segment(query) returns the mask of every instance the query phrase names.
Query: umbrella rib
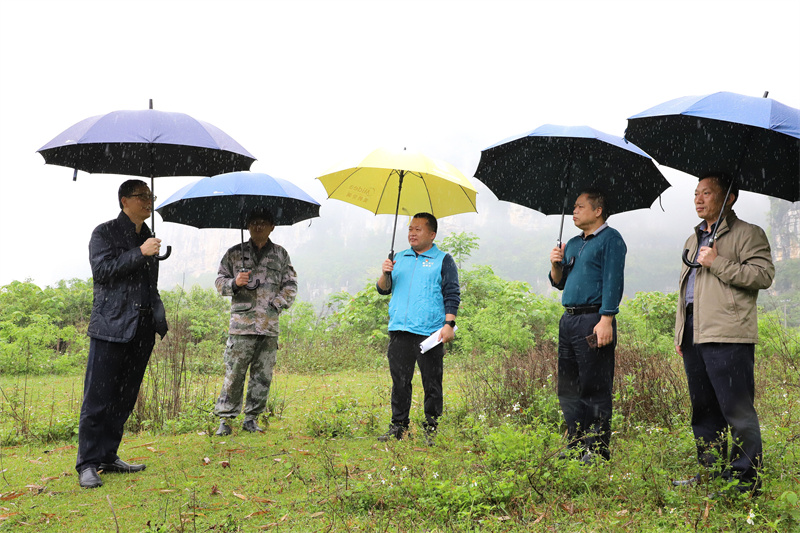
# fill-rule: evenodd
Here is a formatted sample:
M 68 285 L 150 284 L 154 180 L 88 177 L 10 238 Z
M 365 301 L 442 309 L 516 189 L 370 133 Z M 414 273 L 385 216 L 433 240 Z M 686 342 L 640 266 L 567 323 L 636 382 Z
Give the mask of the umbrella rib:
M 375 207 L 375 212 L 376 216 L 382 202 L 390 179 L 392 174 L 399 171 L 395 169 L 391 169 L 389 175 L 385 181 L 382 189 Z M 399 202 L 399 196 L 398 199 Z
M 355 167 L 352 173 L 351 173 L 345 178 L 332 190 L 328 196 L 329 199 L 333 197 L 333 196 L 344 183 L 345 183 L 356 173 L 364 167 Z
M 415 173 L 411 172 L 406 174 L 411 174 L 416 176 L 420 178 L 423 183 L 426 194 L 428 198 L 428 202 L 430 206 L 430 213 L 433 214 L 434 209 L 429 187 L 428 186 L 427 182 L 423 173 Z

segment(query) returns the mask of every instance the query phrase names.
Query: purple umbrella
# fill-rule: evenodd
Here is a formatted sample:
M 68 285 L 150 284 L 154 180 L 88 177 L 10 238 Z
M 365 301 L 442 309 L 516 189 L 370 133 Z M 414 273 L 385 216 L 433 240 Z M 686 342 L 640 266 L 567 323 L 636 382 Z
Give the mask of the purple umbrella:
M 117 111 L 85 119 L 70 127 L 38 150 L 46 163 L 73 168 L 73 180 L 77 179 L 77 171 L 150 177 L 153 191 L 153 178 L 168 176 L 210 176 L 222 173 L 249 169 L 255 158 L 237 142 L 218 128 L 206 122 L 197 120 L 185 114 L 152 110 L 152 98 L 149 110 Z M 158 259 L 166 259 L 172 250 L 168 245 L 166 254 Z M 154 231 L 154 208 L 151 223 Z

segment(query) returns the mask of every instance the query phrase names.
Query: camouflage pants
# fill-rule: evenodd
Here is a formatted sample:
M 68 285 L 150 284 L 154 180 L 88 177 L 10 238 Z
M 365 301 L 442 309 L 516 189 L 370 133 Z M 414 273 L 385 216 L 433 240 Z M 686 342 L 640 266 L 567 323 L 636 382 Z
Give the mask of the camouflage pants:
M 262 335 L 229 335 L 224 356 L 225 376 L 220 395 L 215 405 L 214 414 L 222 418 L 234 418 L 241 412 L 245 378 L 249 366 L 250 376 L 247 388 L 247 397 L 244 411 L 246 420 L 254 420 L 265 410 L 277 355 L 278 337 Z

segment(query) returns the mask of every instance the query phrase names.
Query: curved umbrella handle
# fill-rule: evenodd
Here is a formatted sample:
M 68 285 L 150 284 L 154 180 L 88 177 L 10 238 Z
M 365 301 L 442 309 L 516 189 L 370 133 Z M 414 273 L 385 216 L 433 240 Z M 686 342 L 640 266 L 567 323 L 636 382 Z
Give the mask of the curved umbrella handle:
M 688 257 L 689 253 L 689 249 L 685 249 L 682 256 L 683 263 L 690 268 L 698 268 L 702 266 L 698 263 L 690 261 Z
M 171 245 L 167 245 L 166 253 L 162 255 L 156 255 L 156 259 L 162 261 L 168 258 L 171 254 Z
M 249 283 L 244 287 L 249 290 L 253 290 L 257 289 L 260 285 L 260 280 L 255 278 L 254 283 Z
M 575 260 L 575 257 L 571 257 L 568 263 L 564 264 L 564 268 L 572 268 L 574 264 Z

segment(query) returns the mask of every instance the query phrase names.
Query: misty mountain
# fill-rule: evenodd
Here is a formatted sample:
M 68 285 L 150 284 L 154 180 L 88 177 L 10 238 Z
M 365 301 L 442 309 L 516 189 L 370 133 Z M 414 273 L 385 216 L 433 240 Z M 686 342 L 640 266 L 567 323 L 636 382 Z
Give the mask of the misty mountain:
M 393 215 L 376 215 L 349 204 L 333 200 L 324 200 L 320 212 L 320 217 L 288 227 L 277 227 L 271 239 L 286 248 L 298 273 L 300 299 L 314 303 L 317 308 L 332 294 L 342 291 L 354 293 L 378 278 L 381 264 L 390 250 Z M 552 290 L 548 280 L 550 251 L 555 245 L 560 230 L 560 216 L 548 216 L 514 204 L 499 201 L 478 181 L 478 213 L 468 213 L 440 219 L 437 243 L 451 233 L 471 232 L 479 236 L 479 248 L 463 266 L 490 265 L 500 277 L 528 282 L 536 293 L 545 294 Z M 640 291 L 676 291 L 683 243 L 698 220 L 693 209 L 691 188 L 671 188 L 649 209 L 614 215 L 609 218 L 609 225 L 620 231 L 628 247 L 626 263 L 625 295 L 631 297 Z M 159 236 L 173 247 L 172 256 L 161 264 L 160 284 L 162 288 L 201 286 L 212 287 L 219 262 L 227 248 L 241 241 L 239 230 L 199 229 L 163 222 L 159 226 Z M 736 207 L 739 217 L 767 228 L 766 218 L 769 205 L 766 197 L 746 193 Z M 406 230 L 409 217 L 400 215 L 394 251 L 407 249 Z M 564 222 L 563 241 L 578 234 L 569 212 Z

